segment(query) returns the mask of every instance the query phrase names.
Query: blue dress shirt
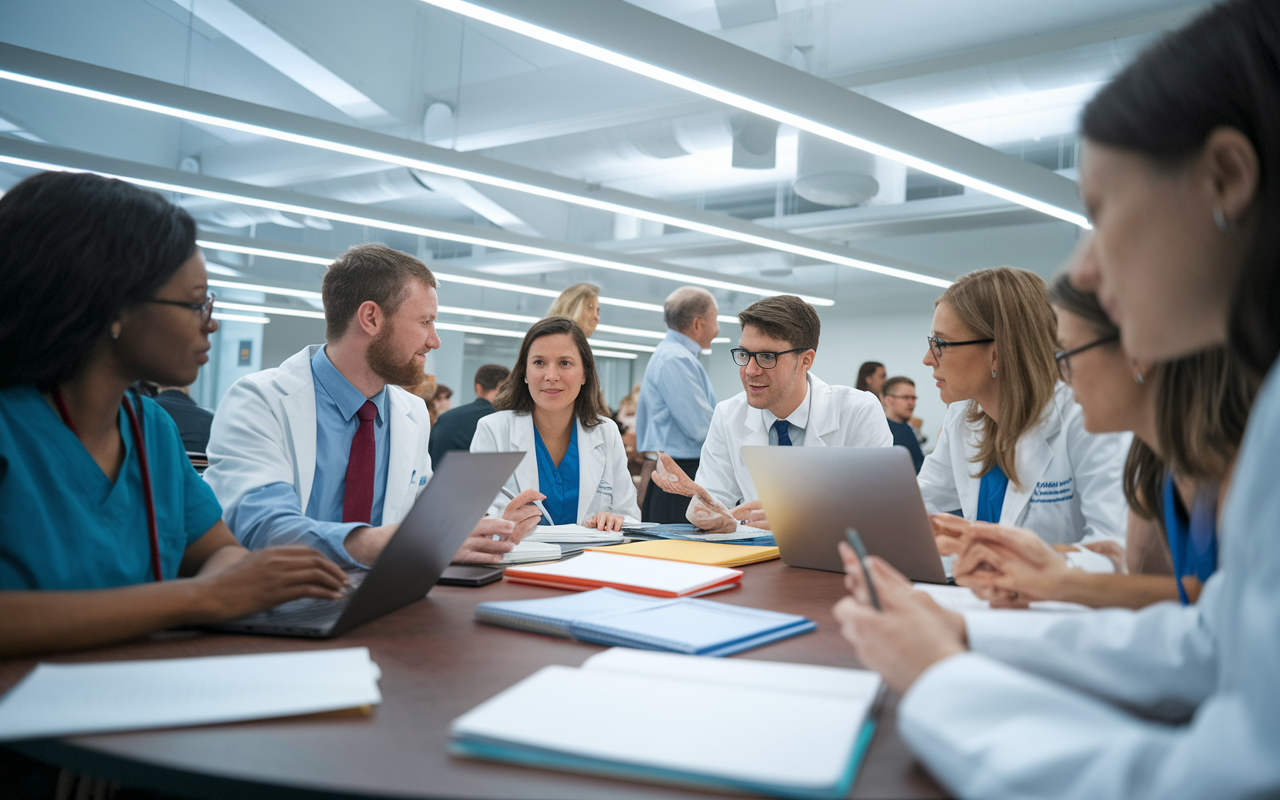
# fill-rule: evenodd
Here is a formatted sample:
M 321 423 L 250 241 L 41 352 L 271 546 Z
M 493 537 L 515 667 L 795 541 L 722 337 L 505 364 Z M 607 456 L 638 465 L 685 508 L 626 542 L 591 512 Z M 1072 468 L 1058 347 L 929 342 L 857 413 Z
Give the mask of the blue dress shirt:
M 577 426 L 576 422 L 572 425 L 570 443 L 558 467 L 554 463 L 535 424 L 534 428 L 536 457 L 538 470 L 539 491 L 547 497 L 543 502 L 553 524 L 573 524 L 579 522 L 577 518 L 579 497 L 579 472 Z
M 716 404 L 716 396 L 709 377 L 698 359 L 700 348 L 693 339 L 675 330 L 668 330 L 665 339 L 658 344 L 645 370 L 636 413 L 637 449 L 642 452 L 660 450 L 677 459 L 698 459 L 707 435 Z
M 978 521 L 993 523 L 999 523 L 1008 484 L 1008 477 L 997 464 L 993 464 L 991 470 L 980 478 L 980 489 L 976 517 Z
M 316 462 L 311 491 L 304 514 L 298 503 L 294 486 L 284 482 L 269 484 L 247 493 L 227 516 L 227 522 L 242 543 L 253 549 L 275 545 L 300 544 L 315 547 L 340 565 L 347 567 L 365 566 L 351 558 L 345 549 L 344 540 L 351 531 L 364 525 L 381 526 L 389 462 L 389 431 L 387 388 L 368 399 L 346 379 L 331 362 L 322 346 L 311 359 L 311 367 L 316 403 Z M 375 456 L 374 492 L 370 521 L 342 523 L 346 473 L 352 439 L 360 424 L 355 412 L 369 399 L 378 408 L 374 424 Z

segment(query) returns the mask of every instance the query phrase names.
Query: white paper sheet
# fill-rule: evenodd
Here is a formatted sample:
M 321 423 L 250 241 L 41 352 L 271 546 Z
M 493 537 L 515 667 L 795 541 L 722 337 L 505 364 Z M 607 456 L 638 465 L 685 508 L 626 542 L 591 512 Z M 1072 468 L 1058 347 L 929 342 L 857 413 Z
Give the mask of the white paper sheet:
M 586 552 L 577 557 L 557 563 L 520 569 L 520 574 L 548 578 L 571 577 L 613 584 L 636 586 L 682 594 L 741 574 L 739 570 L 667 560 L 598 552 Z
M 0 741 L 65 735 L 219 723 L 321 712 L 378 704 L 382 699 L 376 683 L 381 674 L 364 647 L 301 652 L 79 664 L 40 664 L 0 701 Z

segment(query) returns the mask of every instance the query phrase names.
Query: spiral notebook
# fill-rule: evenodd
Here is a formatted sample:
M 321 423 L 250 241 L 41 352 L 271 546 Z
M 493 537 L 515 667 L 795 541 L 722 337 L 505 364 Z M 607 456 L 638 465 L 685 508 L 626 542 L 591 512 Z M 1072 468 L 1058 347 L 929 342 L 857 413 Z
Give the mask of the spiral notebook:
M 608 588 L 588 592 L 533 600 L 485 602 L 477 606 L 476 619 L 481 622 L 604 645 L 712 656 L 725 656 L 814 630 L 817 624 L 802 616 L 689 598 L 664 600 Z
M 450 752 L 459 756 L 657 783 L 671 783 L 805 799 L 846 797 L 874 730 L 881 681 L 876 673 L 849 669 L 737 659 L 716 659 L 613 648 L 589 659 L 579 668 L 549 665 L 452 722 Z
M 633 592 L 669 598 L 715 592 L 736 587 L 744 574 L 740 570 L 601 552 L 585 552 L 578 557 L 557 563 L 507 569 L 505 576 L 508 581 L 579 591 L 600 588 L 607 586 Z

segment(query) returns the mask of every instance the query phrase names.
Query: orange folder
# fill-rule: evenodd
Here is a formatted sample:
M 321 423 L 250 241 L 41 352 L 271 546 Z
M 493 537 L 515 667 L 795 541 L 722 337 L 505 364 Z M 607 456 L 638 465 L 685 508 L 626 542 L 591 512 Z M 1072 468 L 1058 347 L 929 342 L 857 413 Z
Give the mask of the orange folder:
M 586 550 L 724 567 L 736 567 L 780 558 L 780 552 L 778 546 L 756 546 L 682 540 L 654 540 L 595 548 L 586 548 Z

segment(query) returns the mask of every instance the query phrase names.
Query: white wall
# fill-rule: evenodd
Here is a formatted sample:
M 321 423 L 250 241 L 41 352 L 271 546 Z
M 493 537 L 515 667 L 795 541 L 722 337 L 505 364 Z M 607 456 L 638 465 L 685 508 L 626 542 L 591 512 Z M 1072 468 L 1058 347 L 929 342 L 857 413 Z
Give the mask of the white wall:
M 919 401 L 915 414 L 924 420 L 924 430 L 929 437 L 928 449 L 936 440 L 936 433 L 942 422 L 946 407 L 941 401 L 931 376 L 931 369 L 922 363 L 926 348 L 925 338 L 931 329 L 932 309 L 920 313 L 877 316 L 838 317 L 823 319 L 820 344 L 813 369 L 815 375 L 828 383 L 853 386 L 856 380 L 858 367 L 865 361 L 878 361 L 885 364 L 888 376 L 903 375 L 915 381 Z M 728 350 L 737 344 L 738 326 L 725 326 L 734 343 L 727 346 L 718 345 L 712 356 L 703 358 L 719 400 L 725 400 L 742 391 L 737 367 L 730 358 Z

